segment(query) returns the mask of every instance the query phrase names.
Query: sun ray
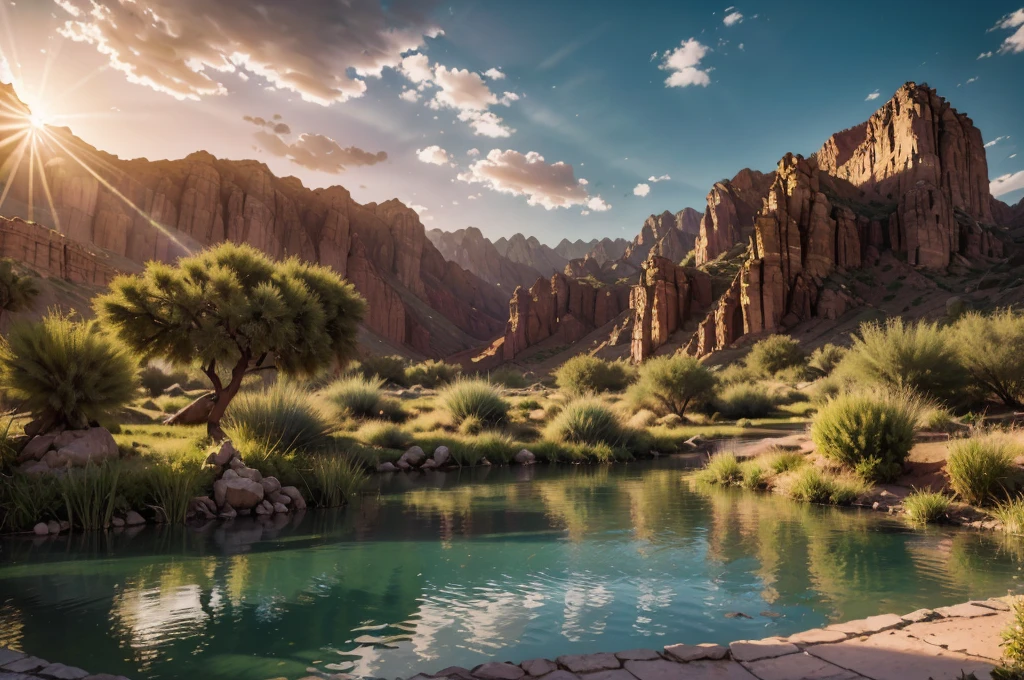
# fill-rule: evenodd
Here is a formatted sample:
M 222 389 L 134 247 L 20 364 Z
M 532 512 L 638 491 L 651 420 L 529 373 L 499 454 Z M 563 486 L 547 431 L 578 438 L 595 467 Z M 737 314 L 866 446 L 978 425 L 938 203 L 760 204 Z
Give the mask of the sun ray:
M 16 142 L 29 134 L 29 129 L 22 127 L 17 133 L 6 138 L 0 141 L 0 148 Z
M 3 191 L 0 195 L 0 209 L 1 209 L 12 187 L 17 179 L 17 174 L 24 156 L 26 148 L 29 142 L 29 137 L 26 135 L 17 148 L 14 153 L 17 154 L 15 162 Z
M 49 206 L 52 219 L 56 231 L 63 234 L 57 209 L 55 205 L 45 172 L 45 167 L 41 161 L 39 162 L 40 182 L 43 188 L 43 192 Z M 45 137 L 41 135 L 44 144 L 48 146 L 48 142 Z
M 27 216 L 28 222 L 35 222 L 34 215 L 34 186 L 36 159 L 36 134 L 31 134 L 29 138 L 28 194 Z

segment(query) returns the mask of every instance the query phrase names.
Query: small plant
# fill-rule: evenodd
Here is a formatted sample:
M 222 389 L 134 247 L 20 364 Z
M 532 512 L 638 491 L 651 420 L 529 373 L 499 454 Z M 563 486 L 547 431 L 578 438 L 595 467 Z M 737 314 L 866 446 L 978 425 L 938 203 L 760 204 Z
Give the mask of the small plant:
M 269 389 L 258 391 L 245 391 L 233 400 L 225 420 L 225 431 L 242 454 L 264 458 L 272 453 L 283 454 L 297 452 L 302 453 L 322 449 L 327 443 L 332 427 L 323 411 L 315 402 L 311 394 L 292 383 L 278 382 Z
M 476 435 L 480 433 L 485 429 L 485 425 L 481 419 L 475 416 L 471 415 L 464 418 L 460 424 L 458 429 L 460 433 L 467 435 Z
M 171 463 L 153 463 L 139 473 L 149 505 L 159 512 L 160 519 L 166 523 L 181 524 L 185 522 L 191 500 L 202 493 L 203 489 L 212 481 L 209 471 L 205 469 L 201 458 L 192 456 L 182 458 Z
M 95 322 L 75 322 L 69 315 L 53 312 L 37 323 L 22 322 L 14 325 L 5 339 L 0 340 L 0 387 L 9 397 L 22 402 L 24 408 L 43 421 L 43 432 L 58 426 L 81 429 L 97 422 L 126 405 L 135 397 L 138 383 L 136 362 L 127 349 L 114 338 L 102 333 Z
M 780 449 L 775 450 L 762 455 L 765 465 L 772 473 L 778 475 L 802 467 L 806 462 L 805 456 L 795 451 L 788 451 Z
M 1013 482 L 1012 476 L 1015 470 L 1014 458 L 1019 454 L 1019 448 L 1006 434 L 995 432 L 951 441 L 946 468 L 952 490 L 966 502 L 978 506 L 984 505 L 1004 493 Z
M 857 469 L 868 481 L 892 481 L 901 474 L 903 465 L 912 447 L 921 408 L 918 400 L 910 395 L 902 393 L 865 394 L 842 395 L 825 404 L 813 418 L 811 436 L 818 451 L 826 457 L 852 469 Z
M 846 348 L 828 343 L 813 351 L 808 361 L 808 367 L 818 376 L 829 376 L 846 355 Z
M 122 468 L 121 462 L 108 462 L 98 465 L 90 464 L 83 468 L 72 468 L 58 479 L 59 492 L 64 501 L 67 518 L 71 525 L 88 531 L 101 529 L 109 526 L 116 504 Z
M 507 464 L 512 460 L 521 447 L 507 434 L 498 432 L 486 432 L 467 442 L 465 446 L 473 450 L 473 456 L 478 461 L 484 458 L 493 464 Z
M 354 497 L 367 478 L 366 472 L 346 456 L 336 453 L 316 455 L 310 458 L 308 468 L 301 473 L 307 492 L 308 497 L 312 505 L 325 508 L 338 507 L 345 504 Z
M 626 388 L 635 371 L 623 361 L 605 361 L 593 356 L 583 354 L 571 358 L 559 367 L 555 374 L 556 382 L 560 390 L 568 394 L 577 395 L 604 392 L 617 392 Z
M 755 344 L 746 358 L 746 366 L 759 374 L 772 376 L 786 369 L 803 366 L 805 358 L 798 341 L 789 336 L 776 334 L 767 337 Z
M 369 356 L 360 360 L 358 370 L 366 380 L 372 380 L 376 379 L 402 387 L 408 386 L 406 380 L 407 361 L 402 357 L 396 355 L 392 356 Z
M 512 389 L 518 389 L 527 387 L 529 383 L 523 373 L 514 369 L 505 367 L 507 368 L 500 368 L 489 373 L 486 380 L 493 384 Z
M 749 428 L 753 426 L 753 421 L 748 418 L 741 418 L 736 421 L 736 426 L 744 429 Z
M 735 384 L 725 388 L 718 396 L 715 401 L 715 407 L 722 416 L 729 419 L 752 418 L 762 418 L 771 414 L 775 407 L 775 400 L 766 389 L 758 385 L 742 384 Z
M 16 472 L 10 477 L 0 476 L 0 507 L 3 511 L 3 520 L 0 524 L 0 529 L 9 530 L 27 530 L 40 520 L 57 519 L 57 511 L 63 508 L 63 501 L 57 483 L 57 479 L 52 475 L 30 475 Z
M 591 444 L 607 444 L 611 446 L 619 446 L 625 443 L 627 434 L 614 411 L 600 400 L 593 398 L 583 398 L 568 403 L 558 416 L 554 419 L 548 427 L 547 433 L 550 438 L 556 441 Z
M 689 407 L 702 405 L 711 399 L 716 382 L 715 375 L 702 363 L 695 358 L 685 355 L 674 355 L 657 357 L 650 359 L 640 367 L 638 381 L 630 390 L 629 401 L 638 408 L 646 404 L 683 417 Z
M 380 378 L 366 378 L 362 376 L 353 376 L 348 378 L 344 378 L 333 383 L 324 390 L 323 395 L 327 402 L 333 406 L 341 415 L 360 419 L 381 418 L 384 380 Z
M 415 385 L 420 385 L 427 388 L 436 388 L 451 383 L 459 377 L 461 370 L 458 366 L 435 360 L 428 360 L 408 367 L 405 372 L 405 383 L 410 386 Z
M 477 417 L 485 426 L 500 425 L 506 421 L 510 407 L 509 403 L 504 399 L 500 390 L 489 382 L 477 379 L 460 379 L 451 384 L 440 393 L 439 400 L 442 406 L 457 425 L 470 416 Z
M 696 479 L 701 482 L 723 486 L 740 484 L 743 479 L 743 469 L 733 453 L 722 453 L 711 456 L 704 468 L 697 473 Z
M 762 488 L 767 485 L 769 475 L 763 464 L 759 458 L 744 461 L 740 464 L 742 479 L 741 485 L 748 490 L 754 490 Z
M 787 487 L 787 493 L 792 499 L 818 504 L 847 505 L 853 502 L 863 491 L 863 484 L 850 479 L 836 476 L 822 471 L 812 466 L 806 466 L 795 472 Z
M 949 433 L 956 430 L 958 424 L 956 420 L 947 409 L 940 407 L 933 407 L 925 410 L 921 416 L 920 425 L 922 430 L 933 432 Z
M 904 510 L 911 521 L 926 523 L 930 523 L 944 521 L 950 505 L 950 498 L 944 494 L 930 491 L 913 490 L 903 501 Z
M 369 421 L 358 430 L 357 435 L 360 441 L 370 445 L 388 449 L 393 449 L 397 450 L 406 449 L 412 445 L 413 441 L 412 437 L 396 424 L 384 421 Z
M 1007 629 L 1002 632 L 1004 668 L 995 669 L 992 676 L 1001 680 L 1018 680 L 1024 676 L 1024 600 L 1015 597 L 1011 605 L 1012 619 Z
M 1014 496 L 998 503 L 992 511 L 992 515 L 1001 523 L 1003 532 L 1015 535 L 1024 535 L 1024 497 L 1018 496 Z

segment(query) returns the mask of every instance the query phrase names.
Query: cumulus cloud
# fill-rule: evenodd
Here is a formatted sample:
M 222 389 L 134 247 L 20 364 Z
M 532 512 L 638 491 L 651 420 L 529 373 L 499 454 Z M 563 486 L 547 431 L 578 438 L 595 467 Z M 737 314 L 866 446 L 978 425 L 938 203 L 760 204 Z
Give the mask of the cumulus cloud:
M 500 80 L 505 79 L 505 75 L 502 71 L 497 68 L 492 67 L 483 73 L 484 76 L 492 80 Z
M 991 51 L 986 51 L 988 52 L 984 52 L 980 53 L 976 60 L 979 60 L 984 59 L 992 57 L 994 53 Z
M 1009 139 L 1009 136 L 999 136 L 995 138 L 984 144 L 984 148 L 989 148 L 994 146 L 1000 142 L 1004 140 Z
M 432 104 L 433 108 L 446 107 L 462 110 L 483 111 L 492 105 L 498 103 L 498 98 L 489 88 L 480 74 L 464 69 L 453 68 L 449 69 L 442 65 L 438 65 L 434 71 L 434 83 L 441 89 L 436 93 Z
M 382 151 L 375 153 L 352 146 L 344 148 L 333 139 L 324 135 L 303 133 L 292 142 L 284 138 L 291 135 L 291 127 L 283 122 L 280 115 L 275 115 L 271 121 L 257 116 L 244 116 L 243 119 L 259 127 L 254 136 L 257 142 L 257 148 L 279 157 L 288 158 L 292 163 L 311 170 L 335 174 L 343 172 L 347 167 L 373 165 L 387 160 L 387 153 Z
M 742 22 L 744 17 L 743 14 L 738 11 L 733 11 L 725 15 L 723 19 L 723 24 L 728 27 L 735 25 Z
M 1001 29 L 1005 30 L 1016 29 L 1009 37 L 1005 38 L 998 51 L 1001 54 L 1019 53 L 1024 52 L 1024 8 L 1022 8 L 1001 18 L 991 30 L 996 30 Z
M 480 153 L 479 149 L 475 148 L 471 148 L 466 152 L 469 157 L 478 156 Z
M 409 101 L 417 101 L 419 93 L 431 88 L 437 88 L 432 97 L 425 104 L 434 110 L 451 109 L 458 111 L 458 119 L 469 124 L 475 134 L 495 138 L 507 137 L 516 132 L 489 108 L 498 105 L 509 106 L 521 97 L 513 92 L 503 92 L 501 97 L 492 92 L 484 78 L 485 74 L 492 80 L 498 79 L 490 71 L 501 72 L 493 69 L 482 75 L 467 69 L 449 68 L 439 64 L 431 65 L 426 55 L 418 53 L 403 57 L 399 70 L 404 76 L 417 85 L 416 90 L 405 90 L 400 96 Z
M 396 2 L 384 6 L 380 0 L 307 0 L 297 12 L 293 0 L 263 0 L 257 8 L 247 0 L 54 0 L 69 17 L 58 31 L 71 40 L 92 45 L 107 58 L 111 67 L 125 74 L 129 81 L 184 100 L 227 93 L 222 77 L 229 73 L 246 73 L 264 78 L 272 89 L 294 91 L 304 100 L 324 105 L 363 96 L 367 88 L 366 78 L 380 78 L 383 69 L 400 67 L 403 53 L 423 47 L 425 38 L 441 34 L 429 18 L 430 3 Z
M 965 82 L 965 84 L 969 84 L 974 82 L 978 80 L 978 76 L 977 76 L 969 78 Z
M 652 175 L 648 178 L 648 182 L 655 183 L 664 181 L 668 181 L 672 178 L 668 174 L 664 174 L 656 177 Z
M 709 70 L 701 67 L 701 62 L 709 50 L 707 46 L 702 44 L 693 37 L 682 42 L 680 47 L 666 53 L 659 68 L 670 72 L 669 77 L 664 81 L 667 87 L 685 87 L 693 85 L 706 86 L 710 83 Z
M 563 162 L 547 163 L 539 153 L 533 151 L 523 154 L 517 151 L 494 149 L 488 153 L 486 157 L 472 163 L 467 171 L 458 175 L 459 180 L 469 183 L 479 183 L 495 191 L 516 196 L 526 196 L 528 205 L 543 207 L 548 210 L 574 206 L 585 206 L 588 210 L 605 211 L 612 207 L 599 196 L 593 196 L 588 193 L 585 184 L 575 178 L 573 167 Z
M 641 197 L 646 197 L 650 192 L 650 185 L 645 183 L 639 183 L 633 190 L 633 195 Z
M 280 115 L 275 115 L 271 121 L 258 116 L 253 116 L 245 115 L 242 119 L 258 126 L 268 128 L 276 134 L 283 135 L 287 135 L 291 134 L 290 126 L 283 122 L 278 122 L 282 120 Z
M 503 119 L 492 112 L 488 111 L 481 112 L 470 110 L 459 112 L 458 119 L 464 122 L 467 122 L 477 135 L 495 138 L 507 138 L 516 131 L 504 123 Z
M 880 97 L 880 92 L 877 88 L 876 90 L 870 93 L 866 96 L 865 101 L 872 101 Z
M 1003 175 L 990 182 L 990 190 L 993 196 L 1000 196 L 1019 190 L 1024 189 L 1024 171 L 1017 172 Z
M 437 145 L 432 145 L 421 149 L 417 149 L 416 153 L 419 160 L 425 163 L 437 165 L 452 165 L 451 155 L 446 150 Z
M 399 96 L 399 98 L 409 102 L 415 102 L 419 100 L 420 96 L 419 92 L 414 89 L 404 89 Z

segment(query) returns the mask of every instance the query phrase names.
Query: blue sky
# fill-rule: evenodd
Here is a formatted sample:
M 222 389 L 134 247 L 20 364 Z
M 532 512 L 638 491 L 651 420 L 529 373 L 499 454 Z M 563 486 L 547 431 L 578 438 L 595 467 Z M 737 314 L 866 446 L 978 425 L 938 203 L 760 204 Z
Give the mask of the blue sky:
M 336 0 L 264 0 L 261 13 L 247 0 L 136 0 L 96 0 L 107 14 L 91 15 L 89 0 L 0 0 L 0 48 L 20 92 L 55 124 L 67 125 L 88 142 L 123 157 L 178 158 L 200 148 L 226 158 L 258 157 L 280 175 L 295 174 L 308 186 L 344 185 L 361 203 L 397 197 L 417 207 L 428 228 L 478 227 L 493 239 L 520 231 L 553 244 L 561 238 L 633 237 L 647 214 L 691 206 L 701 210 L 710 185 L 746 166 L 767 171 L 788 151 L 810 154 L 833 132 L 863 121 L 905 81 L 927 82 L 974 120 L 988 143 L 990 178 L 1011 174 L 1013 186 L 1024 186 L 1024 156 L 1015 156 L 1024 133 L 1024 9 L 1014 2 L 754 2 L 730 8 L 724 2 L 564 2 L 472 0 L 432 4 L 409 0 L 353 0 L 344 11 Z M 1023 187 L 1001 197 L 1012 204 L 1024 195 Z

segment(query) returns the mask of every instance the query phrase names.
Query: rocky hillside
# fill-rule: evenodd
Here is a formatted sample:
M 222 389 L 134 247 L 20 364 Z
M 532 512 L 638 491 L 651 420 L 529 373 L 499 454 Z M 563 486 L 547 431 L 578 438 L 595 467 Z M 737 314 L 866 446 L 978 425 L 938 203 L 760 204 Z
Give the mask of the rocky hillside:
M 294 177 L 276 178 L 264 164 L 254 161 L 228 161 L 201 151 L 175 161 L 123 160 L 90 147 L 67 129 L 49 128 L 47 143 L 39 145 L 39 167 L 44 167 L 53 207 L 36 182 L 32 197 L 26 162 L 10 180 L 10 192 L 2 211 L 8 216 L 26 217 L 31 203 L 34 221 L 62 232 L 70 241 L 94 246 L 138 264 L 151 260 L 171 261 L 187 251 L 225 240 L 249 243 L 276 257 L 297 256 L 331 266 L 348 278 L 369 301 L 366 329 L 395 347 L 423 355 L 444 356 L 479 344 L 503 331 L 509 294 L 443 257 L 427 237 L 417 214 L 397 200 L 361 205 L 341 186 L 310 190 Z M 25 117 L 5 113 L 0 122 L 0 166 L 17 159 L 17 144 L 4 144 L 4 139 L 25 126 Z M 0 84 L 0 110 L 28 111 L 11 87 Z
M 445 259 L 455 263 L 484 280 L 499 287 L 510 295 L 519 285 L 530 285 L 543 275 L 536 269 L 509 258 L 474 226 L 452 232 L 435 229 L 427 231 L 427 236 Z

